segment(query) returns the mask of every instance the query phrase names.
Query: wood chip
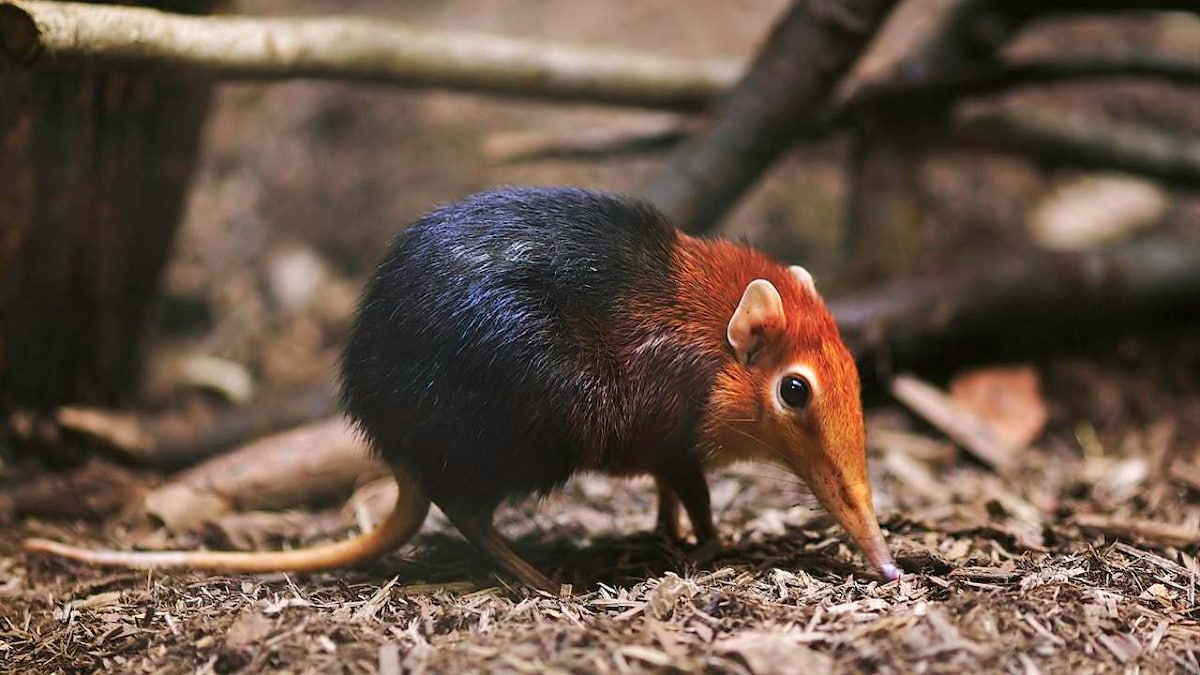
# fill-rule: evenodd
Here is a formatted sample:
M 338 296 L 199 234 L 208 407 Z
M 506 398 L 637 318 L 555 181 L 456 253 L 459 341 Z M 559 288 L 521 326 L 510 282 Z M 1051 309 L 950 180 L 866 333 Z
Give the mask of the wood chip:
M 660 667 L 668 667 L 672 665 L 673 661 L 669 655 L 662 651 L 644 646 L 631 645 L 619 649 L 620 653 L 627 658 L 638 660 Z
M 401 669 L 400 649 L 398 644 L 394 642 L 388 642 L 380 645 L 378 655 L 378 671 L 379 675 L 400 675 Z
M 1139 657 L 1142 652 L 1141 644 L 1131 636 L 1127 635 L 1111 635 L 1100 633 L 1096 638 L 1122 663 L 1129 663 Z
M 1199 493 L 1200 493 L 1200 462 L 1185 463 L 1179 462 L 1175 462 L 1170 466 L 1169 473 L 1171 479 L 1182 484 Z M 1200 449 L 1195 453 L 1200 455 Z
M 1017 570 L 1006 570 L 997 568 L 975 567 L 961 567 L 950 572 L 949 576 L 953 579 L 964 579 L 984 583 L 1003 584 L 1019 582 L 1025 575 Z
M 829 657 L 808 647 L 789 634 L 771 631 L 751 630 L 717 641 L 715 652 L 738 657 L 754 675 L 781 675 L 797 672 L 797 667 L 802 663 L 804 675 L 823 675 L 834 672 L 833 663 Z

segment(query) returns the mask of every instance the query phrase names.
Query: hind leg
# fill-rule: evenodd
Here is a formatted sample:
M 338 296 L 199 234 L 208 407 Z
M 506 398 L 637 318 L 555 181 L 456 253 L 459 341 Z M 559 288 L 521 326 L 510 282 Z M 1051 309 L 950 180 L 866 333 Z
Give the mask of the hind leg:
M 496 530 L 493 523 L 493 512 L 452 511 L 443 508 L 443 512 L 468 541 L 484 553 L 492 558 L 506 571 L 523 583 L 557 595 L 561 586 L 549 578 L 518 556 Z

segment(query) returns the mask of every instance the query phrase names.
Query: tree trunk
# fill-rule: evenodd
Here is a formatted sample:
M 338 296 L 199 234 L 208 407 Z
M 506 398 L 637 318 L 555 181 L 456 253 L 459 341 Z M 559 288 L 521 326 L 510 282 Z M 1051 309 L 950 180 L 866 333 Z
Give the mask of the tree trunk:
M 138 373 L 140 339 L 183 206 L 212 89 L 209 82 L 76 69 L 42 68 L 34 72 L 0 74 L 0 409 L 48 407 L 66 403 L 116 404 L 131 395 Z M 170 4 L 173 10 L 205 13 L 222 0 L 188 0 Z

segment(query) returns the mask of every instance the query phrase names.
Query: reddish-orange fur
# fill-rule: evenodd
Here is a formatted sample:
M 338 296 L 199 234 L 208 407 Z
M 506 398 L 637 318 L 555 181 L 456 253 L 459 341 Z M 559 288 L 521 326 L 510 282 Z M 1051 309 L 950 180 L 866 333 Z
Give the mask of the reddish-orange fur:
M 877 567 L 890 576 L 895 572 L 877 526 L 867 476 L 864 426 L 857 369 L 851 355 L 842 342 L 835 321 L 818 295 L 798 279 L 789 269 L 753 249 L 721 240 L 704 240 L 683 236 L 679 242 L 675 264 L 679 293 L 673 314 L 679 329 L 690 333 L 693 348 L 730 350 L 724 330 L 746 287 L 756 279 L 766 279 L 778 290 L 785 311 L 783 325 L 765 324 L 766 345 L 749 365 L 725 359 L 713 382 L 708 408 L 700 424 L 700 445 L 706 449 L 708 466 L 744 460 L 766 461 L 781 465 L 805 479 L 821 502 L 843 525 Z M 780 374 L 797 364 L 813 374 L 818 391 L 809 409 L 794 415 L 780 409 L 773 399 Z
M 714 439 L 723 437 L 719 428 L 734 420 L 762 420 L 766 414 L 764 400 L 771 387 L 769 375 L 791 363 L 804 362 L 815 370 L 824 393 L 819 402 L 824 406 L 813 411 L 814 424 L 848 445 L 861 447 L 863 425 L 859 403 L 859 379 L 854 361 L 842 342 L 835 322 L 818 296 L 803 287 L 787 268 L 753 249 L 721 240 L 704 240 L 684 236 L 679 247 L 680 305 L 691 318 L 689 328 L 698 332 L 696 343 L 710 343 L 726 350 L 724 329 L 746 286 L 755 279 L 769 280 L 781 294 L 787 320 L 780 330 L 782 338 L 757 358 L 753 368 L 732 362 L 718 373 L 705 430 Z M 759 430 L 765 433 L 774 431 L 768 428 Z

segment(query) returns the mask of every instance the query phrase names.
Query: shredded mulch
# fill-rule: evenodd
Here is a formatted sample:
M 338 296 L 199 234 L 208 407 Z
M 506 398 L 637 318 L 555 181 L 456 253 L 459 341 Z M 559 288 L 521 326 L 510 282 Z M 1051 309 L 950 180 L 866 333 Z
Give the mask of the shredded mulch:
M 0 543 L 0 670 L 7 672 L 638 672 L 697 671 L 742 673 L 827 672 L 1200 672 L 1199 545 L 1186 537 L 1200 521 L 1200 345 L 1193 339 L 1163 344 L 1126 341 L 1097 355 L 1055 358 L 1037 366 L 1049 409 L 1049 427 L 1035 444 L 1015 458 L 1016 472 L 1002 477 L 942 440 L 936 432 L 895 407 L 870 411 L 872 466 L 881 518 L 905 575 L 897 583 L 879 583 L 821 510 L 809 503 L 794 479 L 762 466 L 730 469 L 710 481 L 727 547 L 716 555 L 674 548 L 650 533 L 655 502 L 651 484 L 582 476 L 556 497 L 503 510 L 501 526 L 533 562 L 572 586 L 570 596 L 554 597 L 511 586 L 459 538 L 437 512 L 413 548 L 356 570 L 302 577 L 214 577 L 197 574 L 94 570 L 23 558 L 16 550 L 19 537 L 34 534 L 129 546 L 129 533 L 117 525 L 103 531 L 70 521 L 26 520 Z M 301 515 L 284 545 L 304 545 L 329 534 L 306 535 Z M 163 545 L 227 545 L 212 534 L 165 541 Z M 338 510 L 309 518 L 343 517 L 342 535 L 355 526 Z

